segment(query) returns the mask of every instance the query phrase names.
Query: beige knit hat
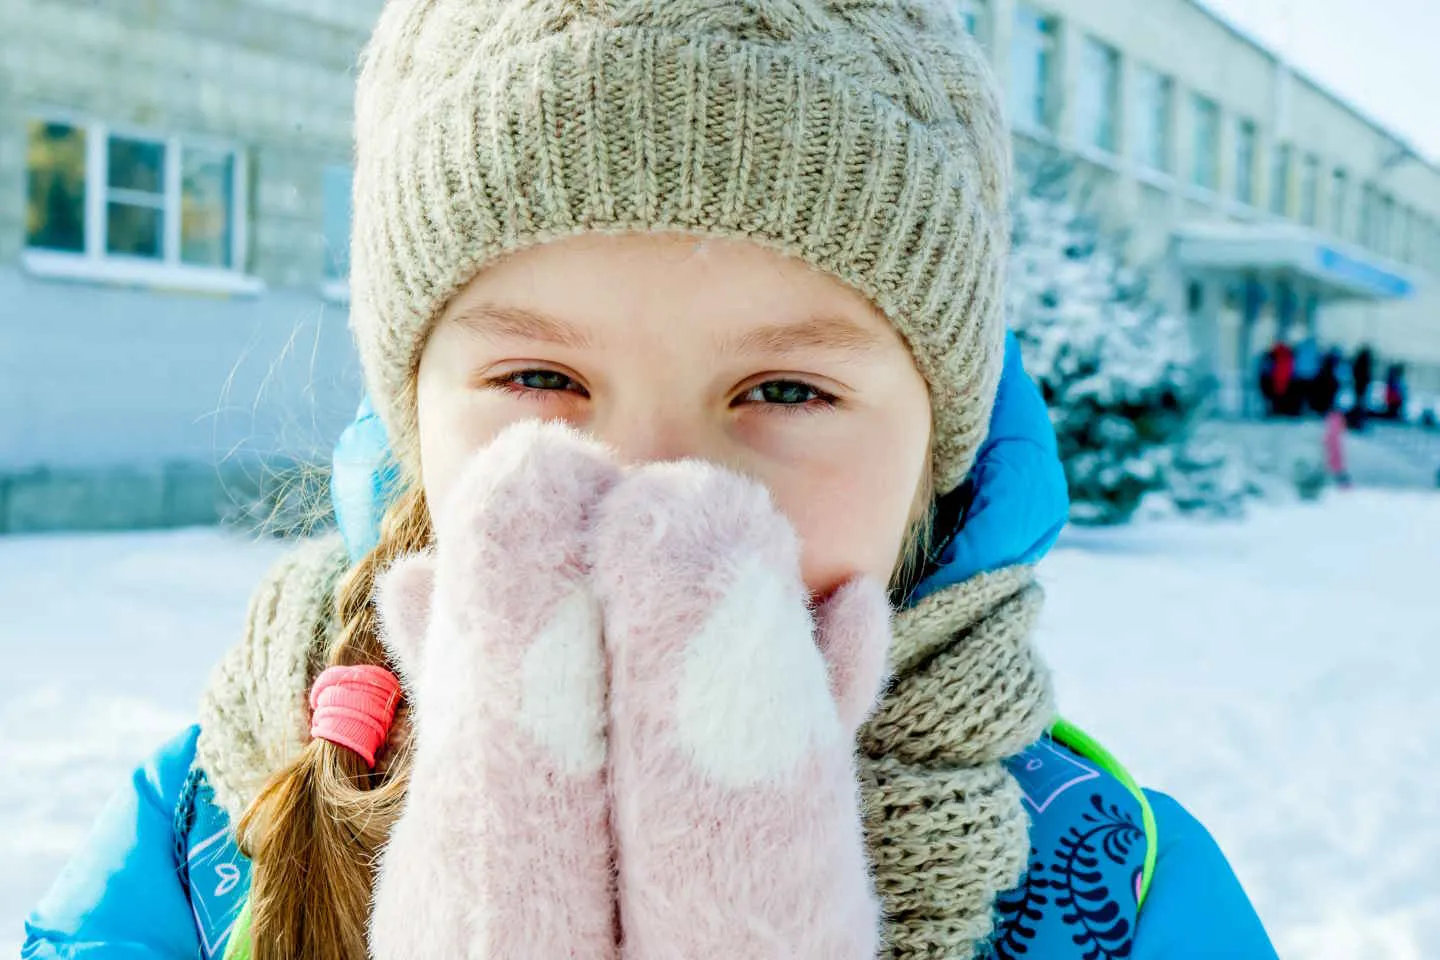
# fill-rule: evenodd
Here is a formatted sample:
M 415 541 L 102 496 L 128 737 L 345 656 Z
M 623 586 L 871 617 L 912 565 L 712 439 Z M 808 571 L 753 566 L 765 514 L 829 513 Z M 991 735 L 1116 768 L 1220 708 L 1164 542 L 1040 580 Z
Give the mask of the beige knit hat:
M 372 399 L 412 469 L 415 451 L 402 447 L 414 428 L 413 375 L 430 323 L 485 264 L 521 248 L 585 231 L 679 231 L 747 239 L 810 263 L 866 294 L 905 337 L 930 388 L 935 422 L 935 481 L 941 493 L 957 486 L 971 465 L 988 423 L 1003 356 L 1002 280 L 1008 243 L 1009 141 L 991 72 L 946 0 L 388 0 L 364 57 L 357 93 L 352 322 Z

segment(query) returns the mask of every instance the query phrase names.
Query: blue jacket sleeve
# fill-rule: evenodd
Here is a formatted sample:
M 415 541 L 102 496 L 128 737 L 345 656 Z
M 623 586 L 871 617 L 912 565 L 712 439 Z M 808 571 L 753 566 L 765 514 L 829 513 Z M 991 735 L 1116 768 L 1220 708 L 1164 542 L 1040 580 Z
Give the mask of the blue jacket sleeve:
M 1276 960 L 1275 951 L 1256 912 L 1218 845 L 1205 828 L 1175 800 L 1161 793 L 1146 791 L 1155 813 L 1159 843 L 1158 857 L 1149 894 L 1141 911 L 1134 942 L 1133 960 L 1199 960 L 1225 956 L 1234 960 Z
M 87 839 L 27 921 L 22 960 L 133 960 L 161 958 L 193 958 L 199 955 L 199 943 L 189 901 L 176 865 L 173 814 L 193 760 L 199 728 L 194 726 L 170 742 L 134 773 L 129 783 L 111 799 Z

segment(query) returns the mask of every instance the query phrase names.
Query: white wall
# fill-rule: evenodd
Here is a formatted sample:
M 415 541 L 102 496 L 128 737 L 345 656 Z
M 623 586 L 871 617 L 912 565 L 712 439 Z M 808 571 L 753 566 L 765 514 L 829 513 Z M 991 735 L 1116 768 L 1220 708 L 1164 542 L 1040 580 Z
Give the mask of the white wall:
M 0 267 L 0 472 L 185 461 L 213 463 L 233 454 L 295 456 L 326 452 L 354 410 L 361 389 L 343 309 L 295 292 L 272 293 L 253 298 L 221 299 L 35 280 L 12 268 Z

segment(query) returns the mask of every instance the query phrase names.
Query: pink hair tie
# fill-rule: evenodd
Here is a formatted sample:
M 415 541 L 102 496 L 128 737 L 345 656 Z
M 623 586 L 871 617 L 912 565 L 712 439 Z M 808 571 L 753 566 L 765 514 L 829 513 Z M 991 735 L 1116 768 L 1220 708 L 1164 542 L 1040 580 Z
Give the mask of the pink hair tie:
M 364 759 L 370 768 L 374 768 L 376 755 L 387 739 L 401 693 L 400 682 L 390 670 L 373 665 L 327 667 L 318 677 L 311 688 L 309 700 L 312 712 L 311 736 L 351 750 Z

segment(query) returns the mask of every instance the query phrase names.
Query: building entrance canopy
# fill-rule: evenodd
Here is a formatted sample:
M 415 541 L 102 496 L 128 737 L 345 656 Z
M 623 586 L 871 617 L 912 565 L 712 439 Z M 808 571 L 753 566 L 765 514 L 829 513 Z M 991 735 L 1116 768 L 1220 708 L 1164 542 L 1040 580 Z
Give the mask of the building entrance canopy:
M 1415 294 L 1414 281 L 1395 263 L 1349 245 L 1337 243 L 1304 229 L 1286 224 L 1190 224 L 1175 231 L 1175 252 L 1180 265 L 1188 271 L 1241 275 L 1267 285 L 1284 285 L 1304 291 L 1321 302 L 1348 300 L 1381 301 L 1404 299 Z

